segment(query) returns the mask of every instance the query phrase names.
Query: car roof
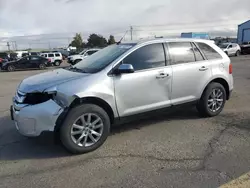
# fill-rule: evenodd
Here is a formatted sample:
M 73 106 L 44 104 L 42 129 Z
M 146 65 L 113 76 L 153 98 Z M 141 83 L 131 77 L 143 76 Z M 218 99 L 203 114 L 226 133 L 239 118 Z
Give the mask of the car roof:
M 135 44 L 133 45 L 140 44 L 154 42 L 199 42 L 210 43 L 214 43 L 214 41 L 212 40 L 203 39 L 189 38 L 159 38 L 155 39 L 146 39 L 134 41 L 123 42 L 120 44 Z

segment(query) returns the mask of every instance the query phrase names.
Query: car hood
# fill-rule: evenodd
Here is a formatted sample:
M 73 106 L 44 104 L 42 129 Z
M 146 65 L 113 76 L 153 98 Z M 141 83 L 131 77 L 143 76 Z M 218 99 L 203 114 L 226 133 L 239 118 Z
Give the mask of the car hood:
M 69 81 L 83 77 L 88 76 L 89 74 L 74 72 L 64 69 L 59 69 L 55 70 L 43 73 L 29 77 L 23 80 L 20 84 L 18 88 L 18 90 L 25 93 L 29 93 L 42 92 L 47 89 Z

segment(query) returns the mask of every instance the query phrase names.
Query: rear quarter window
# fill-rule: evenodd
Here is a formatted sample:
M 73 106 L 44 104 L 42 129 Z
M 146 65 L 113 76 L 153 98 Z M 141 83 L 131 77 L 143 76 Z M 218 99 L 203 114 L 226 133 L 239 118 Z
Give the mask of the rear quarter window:
M 217 59 L 222 59 L 222 57 L 217 51 L 207 44 L 205 43 L 197 42 L 199 43 L 196 43 L 200 49 L 201 50 L 208 60 Z
M 60 54 L 56 53 L 55 55 L 56 57 L 60 57 Z

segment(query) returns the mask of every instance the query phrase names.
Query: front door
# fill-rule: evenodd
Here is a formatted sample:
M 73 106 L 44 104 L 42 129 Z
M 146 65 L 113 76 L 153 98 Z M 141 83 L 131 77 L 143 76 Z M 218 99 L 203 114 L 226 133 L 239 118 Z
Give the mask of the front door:
M 18 61 L 17 61 L 16 65 L 15 65 L 17 69 L 22 69 L 29 68 L 30 64 L 29 57 L 27 56 L 25 57 L 24 57 Z
M 162 43 L 155 43 L 157 44 L 152 44 L 141 47 L 130 54 L 121 62 L 125 64 L 130 64 L 134 67 L 135 73 L 122 74 L 114 77 L 114 81 L 116 101 L 118 112 L 120 117 L 128 116 L 161 108 L 170 106 L 171 104 L 170 99 L 172 70 L 170 66 L 166 66 L 166 62 L 165 57 L 164 48 Z
M 171 64 L 173 72 L 172 90 L 171 97 L 172 104 L 175 105 L 189 102 L 193 101 L 198 100 L 200 96 L 199 96 L 207 82 L 211 78 L 212 74 L 211 69 L 211 63 L 205 59 L 198 49 L 195 45 L 189 42 L 169 42 L 168 45 L 169 52 L 171 60 Z

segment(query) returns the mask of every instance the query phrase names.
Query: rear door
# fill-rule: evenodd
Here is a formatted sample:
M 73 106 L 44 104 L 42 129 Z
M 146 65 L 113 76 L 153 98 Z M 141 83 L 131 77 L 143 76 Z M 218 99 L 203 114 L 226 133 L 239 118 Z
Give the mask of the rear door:
M 49 58 L 52 63 L 56 60 L 55 59 L 54 53 L 49 53 L 48 56 L 48 60 Z
M 39 62 L 40 58 L 39 56 L 31 56 L 30 59 L 30 68 L 37 68 L 39 66 Z
M 206 84 L 208 79 L 212 76 L 211 67 L 209 61 L 206 61 L 204 57 L 194 43 L 188 42 L 170 42 L 166 45 L 168 45 L 168 50 L 169 50 L 171 66 L 173 71 L 172 82 L 172 86 L 171 101 L 173 105 L 181 104 L 184 103 L 194 101 L 198 99 L 201 91 Z

